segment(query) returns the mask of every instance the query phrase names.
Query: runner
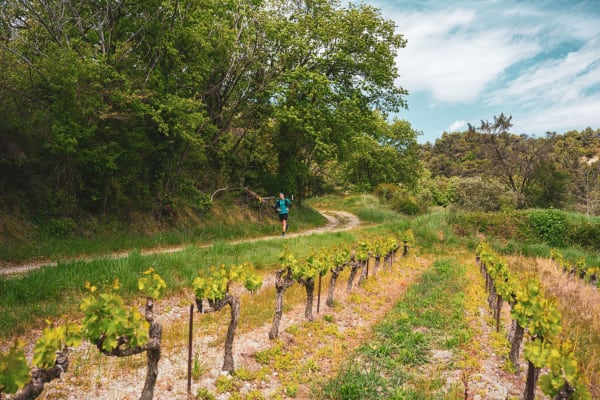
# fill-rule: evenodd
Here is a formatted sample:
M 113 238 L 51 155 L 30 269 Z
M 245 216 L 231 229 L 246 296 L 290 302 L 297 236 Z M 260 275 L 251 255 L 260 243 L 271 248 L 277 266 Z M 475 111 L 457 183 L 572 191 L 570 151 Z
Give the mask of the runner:
M 275 204 L 275 208 L 279 215 L 280 220 L 282 225 L 282 231 L 281 236 L 284 237 L 288 227 L 287 223 L 288 219 L 289 208 L 291 207 L 291 201 L 285 197 L 284 193 L 280 191 L 279 195 L 279 199 L 276 200 Z

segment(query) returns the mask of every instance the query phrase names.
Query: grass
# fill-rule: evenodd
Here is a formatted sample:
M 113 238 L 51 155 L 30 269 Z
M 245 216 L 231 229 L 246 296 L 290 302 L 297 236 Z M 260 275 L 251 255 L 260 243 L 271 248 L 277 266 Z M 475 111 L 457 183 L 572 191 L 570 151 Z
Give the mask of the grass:
M 309 199 L 307 202 L 310 206 L 319 209 L 340 210 L 350 212 L 358 216 L 362 222 L 369 224 L 398 224 L 408 226 L 408 218 L 401 215 L 389 208 L 389 206 L 381 203 L 378 198 L 372 195 L 356 195 L 347 197 L 331 196 L 326 196 Z
M 21 334 L 31 328 L 44 326 L 44 319 L 56 320 L 63 315 L 76 315 L 83 293 L 84 283 L 88 281 L 98 286 L 110 285 L 116 277 L 122 284 L 120 294 L 128 301 L 132 301 L 138 296 L 137 279 L 149 267 L 153 267 L 167 282 L 167 296 L 173 296 L 190 289 L 192 281 L 197 274 L 198 270 L 213 265 L 229 265 L 250 261 L 260 271 L 272 271 L 278 268 L 278 258 L 285 246 L 299 259 L 304 259 L 312 250 L 317 251 L 321 248 L 345 245 L 356 242 L 361 234 L 381 234 L 394 232 L 394 226 L 373 226 L 364 231 L 315 234 L 282 240 L 278 237 L 268 240 L 235 244 L 219 241 L 208 247 L 190 246 L 179 252 L 141 256 L 140 250 L 134 250 L 127 257 L 120 259 L 103 258 L 91 261 L 59 262 L 57 266 L 35 270 L 17 278 L 0 277 L 0 340 L 4 340 L 12 336 Z
M 228 238 L 251 237 L 264 228 L 271 235 L 278 232 L 277 220 L 255 230 L 234 224 L 217 228 L 215 234 L 196 232 L 201 241 L 191 241 L 194 235 L 184 236 L 190 241 L 184 250 L 174 253 L 144 256 L 136 249 L 125 258 L 117 260 L 101 258 L 91 262 L 59 262 L 56 267 L 37 270 L 17 278 L 0 277 L 0 342 L 44 325 L 44 319 L 77 318 L 84 282 L 89 281 L 100 286 L 109 284 L 117 277 L 122 283 L 121 294 L 131 303 L 137 301 L 137 279 L 143 271 L 152 265 L 168 283 L 168 296 L 188 296 L 191 304 L 191 282 L 198 270 L 216 264 L 232 264 L 250 260 L 262 274 L 269 274 L 278 268 L 278 257 L 285 245 L 301 260 L 311 251 L 330 246 L 351 245 L 364 235 L 385 235 L 409 228 L 413 229 L 418 247 L 413 250 L 420 254 L 457 258 L 457 253 L 471 252 L 474 257 L 474 249 L 480 238 L 474 235 L 458 236 L 449 226 L 446 212 L 442 210 L 410 219 L 392 212 L 371 196 L 353 196 L 348 198 L 326 197 L 307 201 L 307 205 L 317 208 L 350 211 L 369 222 L 352 231 L 301 237 L 232 244 L 227 242 Z M 453 399 L 455 388 L 445 389 L 435 372 L 430 378 L 416 372 L 428 362 L 431 349 L 458 351 L 472 335 L 462 319 L 462 310 L 473 296 L 467 294 L 464 271 L 461 264 L 447 259 L 439 262 L 375 330 L 374 339 L 353 354 L 355 361 L 347 363 L 338 376 L 319 389 L 319 397 L 332 399 L 351 398 Z M 548 257 L 550 248 L 545 245 L 496 240 L 493 244 L 505 254 L 520 254 L 523 260 L 517 264 L 529 269 L 528 274 L 537 273 L 543 275 L 545 284 L 561 304 L 566 333 L 576 345 L 578 358 L 592 384 L 600 382 L 600 352 L 598 294 L 590 290 L 586 297 L 576 296 L 577 290 L 564 291 L 572 283 L 559 274 L 549 280 L 550 272 L 540 269 L 531 257 Z M 246 323 L 240 325 L 239 333 L 269 322 L 272 318 L 274 290 L 264 290 L 253 296 L 245 295 L 242 317 Z M 290 360 L 280 356 L 278 367 L 284 372 L 287 368 L 295 372 L 283 379 L 289 395 L 296 393 L 298 386 L 309 374 L 305 371 L 319 367 L 313 359 L 298 366 L 307 370 L 294 370 Z M 177 346 L 186 341 L 184 326 L 175 326 L 165 330 L 165 347 Z M 228 320 L 228 311 L 213 315 L 206 315 L 201 329 L 218 324 L 221 340 Z M 293 230 L 314 226 L 319 220 L 311 210 L 303 217 L 298 208 Z M 559 249 L 569 259 L 585 256 L 589 264 L 598 263 L 598 255 L 573 248 Z M 287 308 L 304 300 L 304 290 L 297 284 L 286 295 L 285 304 Z M 324 332 L 336 322 L 332 315 L 319 328 Z M 307 326 L 292 327 L 299 336 L 307 335 Z M 325 346 L 320 353 L 324 357 L 334 354 L 334 349 Z M 91 243 L 68 251 L 77 254 L 83 248 L 95 248 Z M 165 244 L 172 239 L 158 236 L 153 239 Z M 97 246 L 98 249 L 114 246 L 109 242 Z M 475 355 L 466 364 L 476 365 Z M 327 337 L 334 337 L 337 333 L 330 329 Z M 201 247 L 209 237 L 212 245 Z M 345 279 L 341 277 L 336 285 L 342 285 Z M 353 332 L 347 332 L 347 338 L 352 338 Z
M 434 375 L 427 378 L 418 373 L 419 367 L 429 362 L 432 350 L 441 348 L 454 349 L 466 342 L 470 336 L 464 334 L 467 328 L 463 319 L 464 303 L 465 268 L 448 259 L 436 262 L 430 270 L 425 271 L 419 283 L 410 287 L 404 299 L 396 305 L 383 321 L 376 326 L 373 333 L 375 339 L 363 345 L 354 353 L 338 375 L 323 386 L 316 397 L 324 399 L 417 399 L 460 398 L 459 393 L 453 394 L 442 391 L 442 382 Z
M 139 227 L 133 224 L 129 226 L 119 223 L 96 226 L 84 231 L 61 237 L 34 232 L 31 227 L 29 234 L 16 237 L 8 235 L 0 235 L 0 261 L 15 263 L 33 259 L 48 259 L 52 260 L 70 258 L 83 255 L 94 256 L 125 250 L 182 245 L 203 244 L 276 234 L 279 230 L 279 222 L 275 215 L 269 211 L 263 213 L 262 217 L 253 211 L 229 204 L 214 204 L 212 213 L 203 218 L 191 217 L 189 221 L 182 217 L 183 223 L 168 225 L 155 225 L 147 228 L 148 223 L 140 222 Z M 293 207 L 290 214 L 293 230 L 300 230 L 323 225 L 326 220 L 313 208 L 306 206 Z

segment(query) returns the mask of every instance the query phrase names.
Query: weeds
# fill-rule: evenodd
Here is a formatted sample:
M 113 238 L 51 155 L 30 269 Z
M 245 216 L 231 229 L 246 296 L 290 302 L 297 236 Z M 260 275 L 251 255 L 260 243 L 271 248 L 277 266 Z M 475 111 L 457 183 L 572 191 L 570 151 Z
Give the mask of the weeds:
M 432 375 L 425 378 L 417 374 L 415 367 L 428 363 L 432 349 L 441 347 L 450 343 L 462 343 L 469 335 L 465 333 L 467 328 L 462 318 L 464 307 L 463 284 L 465 271 L 463 267 L 449 261 L 435 262 L 434 267 L 424 273 L 419 283 L 409 288 L 404 299 L 396 305 L 390 313 L 374 329 L 374 340 L 361 346 L 337 376 L 323 386 L 317 397 L 327 399 L 417 398 L 430 399 L 437 397 L 442 385 Z

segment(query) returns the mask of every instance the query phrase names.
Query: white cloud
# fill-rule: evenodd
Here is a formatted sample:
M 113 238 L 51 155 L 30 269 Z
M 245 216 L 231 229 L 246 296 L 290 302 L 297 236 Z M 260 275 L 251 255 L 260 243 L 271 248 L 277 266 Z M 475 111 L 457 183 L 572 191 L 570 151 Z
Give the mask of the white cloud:
M 582 130 L 588 127 L 595 129 L 600 128 L 600 95 L 598 94 L 592 97 L 583 98 L 578 101 L 567 104 L 557 104 L 526 114 L 513 116 L 514 125 L 513 132 L 530 134 L 541 135 L 548 131 L 562 133 L 572 130 Z
M 600 128 L 600 12 L 593 1 L 573 1 L 568 4 L 551 0 L 532 2 L 490 0 L 485 2 L 457 0 L 450 7 L 445 0 L 365 0 L 385 5 L 384 18 L 395 20 L 398 33 L 403 34 L 408 42 L 406 48 L 399 51 L 396 60 L 400 77 L 397 83 L 409 91 L 410 112 L 406 114 L 414 126 L 431 136 L 441 134 L 444 127 L 449 132 L 465 130 L 459 118 L 469 121 L 490 120 L 493 116 L 502 113 L 513 116 L 513 132 L 542 135 L 547 131 L 565 132 L 572 129 Z
M 514 31 L 506 27 L 492 27 L 481 25 L 480 16 L 475 10 L 459 10 L 449 11 L 438 11 L 427 13 L 399 14 L 395 16 L 399 32 L 403 33 L 408 41 L 407 47 L 400 52 L 397 58 L 397 63 L 400 75 L 399 83 L 411 92 L 422 91 L 430 91 L 435 100 L 446 102 L 468 102 L 476 100 L 489 84 L 495 80 L 508 67 L 521 59 L 529 57 L 539 51 L 539 44 L 525 40 L 517 41 L 512 40 Z
M 515 102 L 531 107 L 538 107 L 550 104 L 570 103 L 581 98 L 586 90 L 600 84 L 600 43 L 594 40 L 575 52 L 572 52 L 562 59 L 545 61 L 533 66 L 522 73 L 519 77 L 508 83 L 508 86 L 490 94 L 487 101 L 492 105 Z
M 448 127 L 446 131 L 449 132 L 456 132 L 463 131 L 465 127 L 466 129 L 467 123 L 467 122 L 463 120 L 458 120 L 456 121 L 455 121 Z

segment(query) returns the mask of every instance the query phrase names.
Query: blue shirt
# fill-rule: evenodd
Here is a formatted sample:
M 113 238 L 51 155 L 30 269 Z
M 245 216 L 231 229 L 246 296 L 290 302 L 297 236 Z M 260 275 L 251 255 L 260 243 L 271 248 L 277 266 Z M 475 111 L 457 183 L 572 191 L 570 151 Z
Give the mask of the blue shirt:
M 275 205 L 276 203 L 276 208 L 280 209 L 278 210 L 279 214 L 288 214 L 288 209 L 290 205 L 291 204 L 289 199 L 277 199 Z

